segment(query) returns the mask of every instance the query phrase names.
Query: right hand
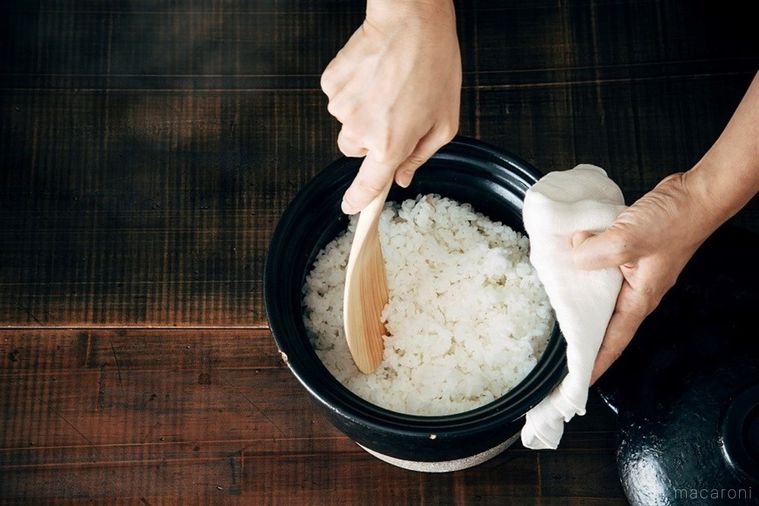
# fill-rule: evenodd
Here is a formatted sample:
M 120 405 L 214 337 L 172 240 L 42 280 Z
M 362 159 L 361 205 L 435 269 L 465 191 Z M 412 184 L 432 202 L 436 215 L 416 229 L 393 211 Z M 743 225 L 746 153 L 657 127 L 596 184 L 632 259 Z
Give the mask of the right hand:
M 596 359 L 592 375 L 592 383 L 619 357 L 631 340 L 642 322 L 658 305 L 664 295 L 675 283 L 679 274 L 698 247 L 713 231 L 719 223 L 709 206 L 689 184 L 693 175 L 689 173 L 677 173 L 667 177 L 652 190 L 620 214 L 613 224 L 602 233 L 578 232 L 572 238 L 574 264 L 580 269 L 593 270 L 618 266 L 624 278 L 615 307 Z
M 409 185 L 417 168 L 454 137 L 458 129 L 461 85 L 461 61 L 456 31 L 455 14 L 451 0 L 368 0 L 366 19 L 326 68 L 321 79 L 321 87 L 329 99 L 328 111 L 343 124 L 338 137 L 338 147 L 345 156 L 365 157 L 358 174 L 343 197 L 342 208 L 345 213 L 354 214 L 366 207 L 393 178 L 401 187 Z
M 602 233 L 578 232 L 572 239 L 574 260 L 577 267 L 590 270 L 618 266 L 625 278 L 596 360 L 592 376 L 593 382 L 617 359 L 630 341 L 645 317 L 658 305 L 696 249 L 714 230 L 737 212 L 759 192 L 759 79 L 758 72 L 730 121 L 718 140 L 704 157 L 688 172 L 671 175 L 617 217 L 612 226 Z

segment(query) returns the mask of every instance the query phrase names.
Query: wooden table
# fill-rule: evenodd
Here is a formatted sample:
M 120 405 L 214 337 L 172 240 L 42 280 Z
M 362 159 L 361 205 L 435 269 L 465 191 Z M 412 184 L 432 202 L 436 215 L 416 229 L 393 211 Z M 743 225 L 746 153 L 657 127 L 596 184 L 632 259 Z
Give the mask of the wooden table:
M 251 504 L 624 504 L 614 462 L 614 416 L 593 396 L 588 415 L 571 423 L 559 451 L 532 452 L 518 446 L 480 467 L 443 476 L 402 471 L 374 459 L 329 425 L 279 359 L 266 322 L 262 300 L 263 263 L 272 228 L 296 190 L 336 156 L 338 124 L 329 117 L 318 83 L 321 70 L 362 19 L 361 2 L 264 1 L 16 0 L 1 6 L 0 164 L 0 502 L 135 502 L 237 502 Z M 671 171 L 688 169 L 717 137 L 759 65 L 755 18 L 721 2 L 585 1 L 502 2 L 459 1 L 458 18 L 464 69 L 461 132 L 516 152 L 545 172 L 588 161 L 606 167 L 631 200 L 638 197 Z M 754 201 L 736 220 L 742 225 L 759 230 L 759 208 Z

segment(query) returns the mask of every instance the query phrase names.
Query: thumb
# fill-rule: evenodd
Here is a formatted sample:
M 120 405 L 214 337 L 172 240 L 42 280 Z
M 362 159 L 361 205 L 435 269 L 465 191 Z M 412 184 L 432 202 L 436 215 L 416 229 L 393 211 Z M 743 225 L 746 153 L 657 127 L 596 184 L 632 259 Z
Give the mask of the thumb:
M 441 135 L 438 129 L 433 128 L 429 133 L 422 137 L 410 155 L 398 168 L 396 172 L 395 179 L 398 184 L 403 187 L 408 187 L 417 169 L 433 156 L 438 149 L 450 140 L 449 136 Z
M 633 260 L 634 256 L 629 243 L 623 232 L 615 228 L 610 228 L 600 233 L 595 233 L 588 231 L 577 232 L 571 237 L 573 261 L 576 267 L 583 270 L 594 270 L 620 266 Z
M 371 150 L 364 159 L 356 177 L 344 195 L 341 206 L 344 213 L 349 214 L 354 214 L 359 212 L 365 208 L 375 197 L 379 195 L 388 184 L 392 181 L 397 163 L 393 162 L 389 163 L 377 160 Z

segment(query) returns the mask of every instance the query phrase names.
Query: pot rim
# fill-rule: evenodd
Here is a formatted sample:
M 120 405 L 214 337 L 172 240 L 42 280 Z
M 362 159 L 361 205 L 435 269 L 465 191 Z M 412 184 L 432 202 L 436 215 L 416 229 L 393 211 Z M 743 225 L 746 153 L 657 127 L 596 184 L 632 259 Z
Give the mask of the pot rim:
M 324 185 L 323 180 L 335 177 L 335 171 L 343 169 L 351 160 L 343 157 L 334 161 L 303 186 L 291 201 L 281 217 L 273 233 L 264 269 L 264 298 L 267 320 L 278 349 L 288 367 L 313 398 L 330 411 L 351 422 L 370 429 L 397 433 L 415 437 L 440 437 L 462 435 L 477 431 L 491 429 L 515 422 L 549 393 L 566 374 L 565 342 L 556 322 L 545 350 L 534 367 L 521 382 L 498 399 L 477 408 L 455 414 L 428 416 L 399 413 L 373 404 L 350 391 L 329 372 L 310 346 L 312 357 L 306 357 L 294 352 L 294 343 L 285 324 L 280 320 L 281 316 L 274 308 L 276 304 L 273 294 L 276 288 L 275 273 L 280 267 L 279 257 L 283 250 L 291 246 L 287 234 L 302 210 L 302 204 L 318 186 Z M 540 172 L 525 161 L 512 154 L 474 139 L 458 136 L 432 158 L 476 162 L 486 165 L 491 173 L 510 173 L 521 181 L 524 191 L 541 177 Z M 312 358 L 316 357 L 318 375 L 309 369 L 309 365 L 314 366 Z

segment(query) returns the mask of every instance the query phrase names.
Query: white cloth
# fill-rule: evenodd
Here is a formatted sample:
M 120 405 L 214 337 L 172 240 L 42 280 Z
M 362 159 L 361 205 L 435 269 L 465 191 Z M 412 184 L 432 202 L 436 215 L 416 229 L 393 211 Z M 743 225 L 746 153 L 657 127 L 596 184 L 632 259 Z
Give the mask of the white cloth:
M 623 278 L 618 268 L 585 271 L 575 268 L 571 254 L 571 239 L 574 232 L 586 230 L 599 232 L 605 230 L 625 207 L 622 192 L 600 167 L 582 164 L 571 170 L 549 173 L 528 190 L 524 201 L 523 218 L 531 249 L 530 258 L 547 293 L 566 341 L 568 373 L 559 386 L 528 413 L 521 434 L 523 446 L 534 449 L 557 448 L 566 423 L 576 414 L 584 416 L 593 365 L 615 305 Z

